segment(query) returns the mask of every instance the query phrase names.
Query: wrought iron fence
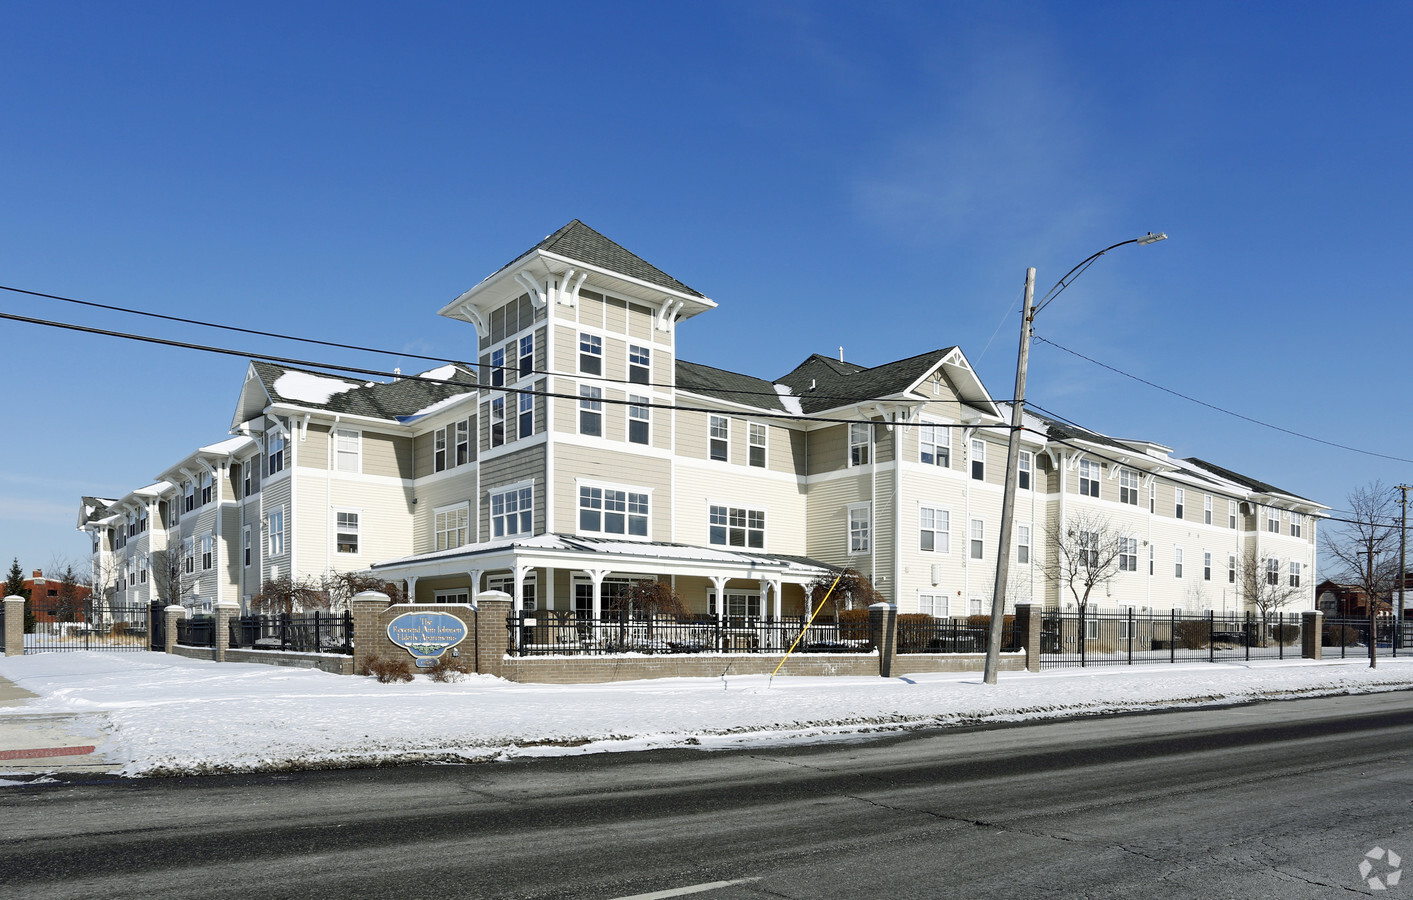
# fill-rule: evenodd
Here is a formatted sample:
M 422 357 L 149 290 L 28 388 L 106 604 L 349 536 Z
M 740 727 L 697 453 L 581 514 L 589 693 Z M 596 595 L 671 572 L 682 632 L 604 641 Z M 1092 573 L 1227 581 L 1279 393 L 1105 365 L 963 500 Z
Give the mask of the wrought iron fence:
M 96 598 L 89 598 L 72 605 L 46 611 L 31 624 L 24 637 L 24 653 L 32 653 L 86 650 L 95 651 L 140 651 L 148 648 L 149 612 L 146 604 L 122 604 Z
M 165 604 L 160 601 L 153 601 L 149 606 L 148 622 L 149 642 L 149 649 L 159 652 L 164 652 L 166 648 L 166 627 Z
M 935 618 L 930 616 L 909 614 L 898 617 L 896 645 L 899 654 L 924 653 L 983 653 L 988 649 L 990 632 L 990 616 L 978 616 L 963 618 Z M 1023 648 L 1023 642 L 1018 642 L 1014 624 L 1015 616 L 1006 616 L 1003 621 L 1000 651 L 1011 651 Z
M 1184 614 L 1175 610 L 1165 614 L 1154 612 L 1099 612 L 1083 610 L 1075 612 L 1047 612 L 1043 617 L 1042 631 L 1049 639 L 1042 639 L 1041 668 L 1174 662 L 1300 657 L 1302 617 L 1299 613 L 1273 614 L 1263 618 L 1255 614 Z
M 523 611 L 508 617 L 512 652 L 521 656 L 544 655 L 607 655 L 627 653 L 662 654 L 727 653 L 783 653 L 799 640 L 794 652 L 871 652 L 867 621 L 819 622 L 806 627 L 806 617 L 699 616 L 681 617 L 606 613 L 597 619 L 566 610 Z
M 1371 643 L 1377 656 L 1396 656 L 1413 652 L 1413 622 L 1405 622 L 1400 630 L 1392 617 L 1385 616 L 1376 619 L 1372 626 L 1373 641 L 1370 640 L 1371 626 L 1368 617 L 1332 617 L 1324 619 L 1321 638 L 1323 658 L 1335 658 L 1368 657 Z
M 351 654 L 354 630 L 351 613 L 332 613 L 315 611 L 301 614 L 253 615 L 234 618 L 229 622 L 229 647 L 265 650 Z
M 211 616 L 196 616 L 191 618 L 177 620 L 177 632 L 176 643 L 184 646 L 199 647 L 215 647 L 215 618 Z

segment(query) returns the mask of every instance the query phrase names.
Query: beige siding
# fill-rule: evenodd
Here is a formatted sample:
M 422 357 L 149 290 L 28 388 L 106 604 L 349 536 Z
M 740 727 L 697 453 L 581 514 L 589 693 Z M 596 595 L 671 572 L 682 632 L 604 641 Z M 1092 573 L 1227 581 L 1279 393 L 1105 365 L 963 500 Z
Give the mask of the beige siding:
M 578 493 L 575 479 L 584 479 L 602 484 L 650 490 L 650 538 L 655 541 L 671 541 L 673 503 L 671 466 L 668 460 L 567 443 L 557 443 L 555 447 L 556 495 L 554 499 L 557 531 L 578 532 Z
M 769 475 L 762 469 L 703 463 L 679 463 L 676 467 L 675 540 L 680 543 L 704 546 L 709 545 L 709 505 L 718 504 L 764 510 L 766 514 L 766 551 L 803 556 L 806 552 L 807 497 L 797 481 Z
M 534 481 L 534 499 L 533 532 L 539 534 L 545 530 L 545 446 L 542 444 L 480 462 L 481 480 L 481 490 L 478 498 L 480 531 L 479 541 L 489 540 L 489 495 L 511 485 L 524 481 Z
M 416 491 L 417 502 L 414 515 L 414 540 L 413 553 L 432 552 L 435 548 L 435 513 L 437 509 L 463 503 L 468 504 L 468 542 L 476 541 L 476 523 L 477 510 L 476 495 L 476 469 L 467 466 L 453 476 L 419 484 Z
M 331 426 L 327 424 L 310 423 L 302 441 L 298 428 L 294 429 L 294 433 L 289 437 L 288 446 L 298 445 L 293 455 L 299 467 L 313 469 L 327 469 L 330 446 L 330 436 Z
M 848 427 L 845 423 L 833 426 L 813 430 L 809 433 L 808 448 L 808 470 L 810 475 L 841 471 L 848 468 Z

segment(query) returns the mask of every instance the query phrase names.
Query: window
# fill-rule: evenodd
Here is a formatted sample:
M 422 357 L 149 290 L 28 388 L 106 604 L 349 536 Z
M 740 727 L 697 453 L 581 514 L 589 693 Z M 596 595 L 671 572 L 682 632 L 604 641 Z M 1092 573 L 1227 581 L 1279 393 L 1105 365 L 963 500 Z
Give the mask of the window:
M 469 515 L 467 506 L 460 505 L 436 510 L 434 514 L 434 525 L 435 547 L 438 551 L 452 549 L 462 546 L 467 542 L 468 524 Z
M 1237 517 L 1238 509 L 1236 500 L 1228 500 L 1228 527 L 1235 530 L 1238 526 L 1238 521 Z
M 950 466 L 950 429 L 940 426 L 925 425 L 920 427 L 920 462 L 946 468 Z
M 522 609 L 529 610 L 536 609 L 536 595 L 534 574 L 529 574 L 522 581 L 520 603 Z M 501 591 L 513 597 L 515 593 L 515 584 L 513 575 L 498 575 L 487 577 L 487 590 Z M 606 589 L 603 596 L 607 599 L 608 593 Z M 605 581 L 603 586 L 608 587 L 609 582 Z
M 1174 577 L 1181 579 L 1183 574 L 1183 549 L 1177 546 L 1174 551 Z
M 533 436 L 534 428 L 535 394 L 521 393 L 518 399 L 518 438 L 525 439 Z
M 1151 578 L 1155 573 L 1155 548 L 1151 543 L 1149 546 L 1149 574 Z
M 359 552 L 359 512 L 337 511 L 335 537 L 336 552 L 340 553 L 355 554 Z
M 1139 474 L 1134 470 L 1123 468 L 1119 472 L 1120 492 L 1120 502 L 1131 505 L 1137 505 L 1139 500 Z
M 1290 523 L 1289 532 L 1291 537 L 1301 537 L 1302 533 L 1302 518 L 1300 514 L 1293 512 L 1290 515 Z
M 212 502 L 212 478 L 210 473 L 203 473 L 200 480 L 201 498 L 201 505 L 206 505 Z
M 435 430 L 434 436 L 434 471 L 439 472 L 447 469 L 447 429 L 443 428 Z
M 1156 514 L 1156 477 L 1150 482 L 1149 495 L 1150 514 Z
M 977 439 L 972 439 L 970 445 L 970 471 L 972 480 L 985 480 L 986 445 L 985 440 Z
M 849 509 L 848 521 L 850 553 L 859 554 L 870 552 L 871 543 L 871 512 L 869 506 L 856 506 Z
M 762 510 L 712 505 L 709 509 L 709 542 L 714 545 L 741 546 L 760 549 L 764 549 L 765 512 Z
M 710 415 L 709 420 L 709 456 L 711 460 L 725 461 L 729 460 L 729 420 L 723 416 Z
M 470 418 L 456 422 L 454 428 L 454 465 L 464 465 L 470 461 Z M 453 430 L 449 428 L 449 432 Z
M 532 533 L 533 491 L 531 487 L 510 489 L 490 495 L 492 539 L 521 535 L 528 535 Z
M 138 582 L 144 584 L 148 582 L 149 562 L 149 557 L 145 554 L 139 554 L 137 561 L 138 571 Z
M 1211 581 L 1212 569 L 1212 554 L 1209 552 L 1204 552 L 1203 557 L 1203 581 Z
M 1300 587 L 1301 575 L 1301 563 L 1293 561 L 1289 563 L 1289 586 L 1295 588 Z
M 339 429 L 334 432 L 335 454 L 335 467 L 337 471 L 358 473 L 361 469 L 361 433 L 356 431 Z
M 534 337 L 533 334 L 519 338 L 518 378 L 525 378 L 533 373 L 534 363 Z
M 128 587 L 136 586 L 137 572 L 137 567 L 135 561 L 125 566 L 127 575 Z M 57 596 L 57 591 L 52 591 L 49 596 Z
M 1019 525 L 1017 528 L 1017 541 L 1016 558 L 1018 564 L 1029 564 L 1031 560 L 1031 528 L 1027 525 Z
M 242 558 L 244 567 L 250 567 L 252 563 L 252 547 L 251 526 L 245 525 L 242 529 Z
M 614 489 L 586 486 L 579 486 L 579 531 L 584 532 L 648 537 L 649 494 Z
M 188 538 L 183 541 L 182 549 L 183 555 L 183 567 L 185 574 L 190 575 L 195 573 L 195 558 L 194 539 Z
M 1019 489 L 1030 489 L 1032 482 L 1033 456 L 1032 452 L 1021 450 L 1018 455 L 1018 466 L 1017 485 Z
M 1229 554 L 1228 559 L 1228 584 L 1236 584 L 1237 578 L 1237 557 L 1233 554 Z
M 1137 539 L 1132 537 L 1120 538 L 1119 571 L 1137 572 Z
M 1266 561 L 1266 578 L 1268 585 L 1278 585 L 1280 580 L 1280 564 L 1278 559 L 1271 558 Z
M 1079 460 L 1079 491 L 1080 495 L 1098 498 L 1100 493 L 1100 464 L 1089 460 Z
M 1279 534 L 1280 530 L 1280 511 L 1268 508 L 1266 511 L 1266 523 L 1268 532 Z
M 201 553 L 202 563 L 201 567 L 203 571 L 210 571 L 213 567 L 213 536 L 209 534 L 201 537 Z
M 1185 490 L 1180 488 L 1176 488 L 1174 496 L 1174 517 L 1180 519 L 1184 519 L 1185 494 Z
M 649 398 L 636 395 L 629 395 L 628 418 L 628 438 L 629 442 L 645 445 L 650 444 L 650 413 Z
M 602 436 L 602 389 L 592 386 L 580 386 L 580 405 L 579 426 L 580 434 L 587 436 Z
M 283 470 L 284 466 L 284 461 L 285 440 L 282 434 L 273 434 L 268 439 L 268 473 L 272 475 Z
M 849 466 L 857 466 L 868 465 L 870 458 L 871 426 L 866 423 L 851 423 L 849 427 Z
M 436 591 L 434 594 L 434 603 L 441 604 L 469 604 L 469 592 L 465 591 Z
M 186 512 L 190 512 L 194 510 L 195 506 L 195 485 L 189 481 L 184 484 L 185 503 L 184 508 Z
M 949 615 L 947 595 L 938 593 L 920 593 L 918 597 L 918 612 L 938 618 L 945 618 Z
M 969 555 L 971 559 L 983 559 L 984 551 L 984 520 L 978 519 L 972 519 L 970 523 L 970 548 Z
M 254 467 L 248 461 L 242 464 L 242 485 L 242 497 L 249 497 L 252 493 L 252 472 Z
M 491 351 L 490 356 L 490 382 L 492 387 L 502 387 L 505 383 L 505 352 L 503 348 L 498 348 Z
M 725 595 L 725 599 L 723 615 L 733 618 L 744 618 L 759 617 L 761 613 L 761 599 L 759 593 L 750 593 L 735 591 L 728 591 Z M 718 607 L 717 596 L 715 591 L 708 591 L 708 613 L 717 615 Z
M 285 538 L 284 515 L 282 508 L 276 508 L 270 512 L 267 518 L 267 529 L 269 552 L 270 556 L 282 555 L 285 550 Z
M 502 395 L 491 399 L 490 406 L 489 422 L 490 430 L 490 447 L 496 447 L 504 445 L 506 438 L 505 409 L 505 399 Z M 599 389 L 581 389 L 581 394 L 585 390 L 597 390 Z
M 1088 531 L 1080 530 L 1077 534 L 1078 558 L 1081 565 L 1090 570 L 1097 568 L 1099 564 L 1099 550 L 1100 534 L 1095 531 Z
M 1213 522 L 1213 500 L 1212 495 L 1204 495 L 1204 524 L 1211 525 Z
M 767 467 L 767 429 L 765 425 L 758 423 L 748 423 L 748 465 L 755 467 Z
M 921 507 L 919 511 L 919 549 L 926 552 L 950 553 L 950 513 L 946 509 L 930 507 Z
M 629 355 L 628 380 L 630 383 L 645 384 L 650 384 L 650 349 L 645 347 L 629 344 Z
M 602 337 L 581 333 L 580 338 L 579 369 L 582 374 L 593 375 L 602 375 L 603 369 L 602 363 L 603 357 Z

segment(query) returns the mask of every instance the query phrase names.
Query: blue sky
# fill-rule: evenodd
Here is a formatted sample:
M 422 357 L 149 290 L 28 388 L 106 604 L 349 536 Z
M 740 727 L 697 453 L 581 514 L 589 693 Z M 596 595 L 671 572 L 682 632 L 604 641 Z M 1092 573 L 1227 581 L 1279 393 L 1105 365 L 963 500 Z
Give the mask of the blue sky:
M 1285 428 L 1392 456 L 1413 458 L 1399 339 L 1411 331 L 1402 251 L 1410 244 L 1410 91 L 1404 56 L 1413 7 L 1397 4 L 991 4 L 540 4 L 513 10 L 482 4 L 7 4 L 0 48 L 0 284 L 187 317 L 437 356 L 472 358 L 472 328 L 434 315 L 445 302 L 576 216 L 721 304 L 680 331 L 682 357 L 768 378 L 782 374 L 813 351 L 868 365 L 960 344 L 997 398 L 1012 393 L 1019 294 L 1026 266 L 1036 266 L 1041 291 L 1093 251 L 1152 229 L 1172 236 L 1154 247 L 1124 247 L 1099 262 L 1038 320 L 1036 334 L 1159 384 Z M 227 431 L 245 365 L 240 360 L 0 321 L 6 371 L 0 406 L 0 556 L 30 569 L 87 553 L 73 526 L 80 494 L 119 495 Z M 1407 481 L 1411 465 L 1314 444 L 1176 399 L 1040 344 L 1033 350 L 1029 397 L 1042 406 L 1112 435 L 1149 438 L 1340 508 L 1348 491 L 1371 480 Z M 370 367 L 416 369 L 418 362 L 171 326 L 0 292 L 0 311 Z

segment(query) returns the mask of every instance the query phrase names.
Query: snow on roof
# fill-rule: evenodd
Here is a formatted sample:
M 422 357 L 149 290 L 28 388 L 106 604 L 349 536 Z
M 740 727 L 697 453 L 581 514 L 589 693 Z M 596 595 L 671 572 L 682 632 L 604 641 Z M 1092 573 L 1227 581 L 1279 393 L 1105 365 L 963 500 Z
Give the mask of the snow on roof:
M 174 487 L 173 483 L 163 480 L 141 488 L 137 489 L 132 492 L 134 495 L 145 496 L 157 496 L 166 491 Z
M 445 381 L 453 379 L 457 370 L 455 365 L 448 364 L 426 371 L 415 377 L 426 379 Z
M 787 412 L 796 415 L 803 415 L 803 410 L 800 399 L 794 396 L 789 386 L 777 383 L 774 386 L 777 393 L 780 397 L 780 402 L 785 408 Z
M 318 404 L 326 404 L 332 396 L 357 388 L 361 383 L 296 371 L 286 371 L 277 379 L 272 387 L 276 394 L 288 400 Z
M 461 403 L 469 397 L 476 397 L 475 393 L 466 393 L 464 394 L 457 394 L 443 399 L 407 415 L 397 417 L 399 422 L 407 423 Z
M 256 443 L 251 437 L 240 435 L 225 440 L 212 445 L 201 447 L 199 452 L 214 454 L 231 454 L 255 445 Z

